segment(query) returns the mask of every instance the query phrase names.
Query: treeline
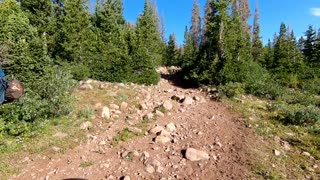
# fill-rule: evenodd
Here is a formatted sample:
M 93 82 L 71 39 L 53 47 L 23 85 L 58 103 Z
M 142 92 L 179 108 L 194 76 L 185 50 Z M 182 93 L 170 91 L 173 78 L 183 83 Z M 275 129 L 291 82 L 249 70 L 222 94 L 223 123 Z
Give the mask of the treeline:
M 305 37 L 302 37 L 297 41 L 293 31 L 283 23 L 280 25 L 279 32 L 274 35 L 273 40 L 269 40 L 268 44 L 264 46 L 261 40 L 259 18 L 259 10 L 257 5 L 254 14 L 254 21 L 251 26 L 248 22 L 250 15 L 249 5 L 247 0 L 208 0 L 205 6 L 205 16 L 201 18 L 199 4 L 194 0 L 194 6 L 192 11 L 191 24 L 190 28 L 186 27 L 185 34 L 185 38 L 183 46 L 175 49 L 173 54 L 167 56 L 168 65 L 177 65 L 182 67 L 182 75 L 193 83 L 218 86 L 220 94 L 230 97 L 245 93 L 254 95 L 274 100 L 272 105 L 269 110 L 277 113 L 277 118 L 286 123 L 305 125 L 320 122 L 319 98 L 320 88 L 319 72 L 320 64 L 320 31 L 316 32 L 312 25 L 305 33 Z M 171 35 L 168 48 L 174 49 L 175 45 Z
M 43 0 L 39 1 L 31 0 L 2 0 L 0 4 L 0 62 L 7 75 L 6 79 L 15 78 L 21 81 L 26 89 L 26 95 L 17 102 L 0 106 L 0 144 L 2 136 L 11 135 L 19 136 L 32 130 L 37 124 L 41 124 L 44 120 L 70 114 L 72 110 L 72 98 L 70 94 L 75 84 L 75 80 L 81 80 L 87 78 L 93 78 L 98 80 L 114 82 L 131 82 L 143 84 L 154 84 L 158 82 L 160 76 L 156 71 L 156 66 L 162 64 L 165 46 L 163 24 L 159 18 L 155 4 L 152 0 L 145 0 L 143 12 L 137 17 L 136 25 L 125 21 L 123 14 L 123 4 L 121 0 L 97 0 L 95 12 L 90 12 L 87 0 Z

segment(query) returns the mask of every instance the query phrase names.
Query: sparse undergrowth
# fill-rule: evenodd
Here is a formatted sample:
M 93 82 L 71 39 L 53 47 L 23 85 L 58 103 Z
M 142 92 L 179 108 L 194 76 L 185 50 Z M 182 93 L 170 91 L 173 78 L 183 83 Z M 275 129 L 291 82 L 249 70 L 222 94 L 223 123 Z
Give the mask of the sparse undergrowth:
M 247 119 L 247 126 L 253 128 L 257 134 L 263 137 L 265 144 L 261 147 L 257 147 L 253 153 L 257 155 L 256 164 L 253 165 L 253 171 L 254 173 L 252 178 L 262 177 L 265 179 L 300 179 L 311 178 L 315 179 L 320 176 L 320 169 L 318 168 L 320 161 L 320 143 L 319 123 L 312 126 L 301 126 L 284 124 L 275 119 L 278 116 L 277 111 L 270 111 L 269 109 L 271 102 L 266 100 L 251 96 L 239 96 L 239 98 L 227 99 L 223 99 L 223 101 L 230 105 L 235 110 L 242 113 L 242 115 Z M 281 152 L 280 156 L 275 156 L 273 150 L 278 150 Z M 289 149 L 282 144 L 284 142 L 289 144 Z M 277 138 L 280 138 L 281 143 L 276 141 Z M 307 156 L 309 152 L 311 156 Z

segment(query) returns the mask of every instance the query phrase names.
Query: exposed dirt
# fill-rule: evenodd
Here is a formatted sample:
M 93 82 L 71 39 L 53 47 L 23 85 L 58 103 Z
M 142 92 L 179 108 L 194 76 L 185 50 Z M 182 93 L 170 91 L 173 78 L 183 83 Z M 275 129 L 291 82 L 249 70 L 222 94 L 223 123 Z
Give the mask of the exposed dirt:
M 154 142 L 153 140 L 157 135 L 148 133 L 143 136 L 133 137 L 125 142 L 121 142 L 115 147 L 111 146 L 113 137 L 123 129 L 129 126 L 128 122 L 125 117 L 135 115 L 122 112 L 117 119 L 110 122 L 105 121 L 98 116 L 93 121 L 93 131 L 87 131 L 88 137 L 88 141 L 75 148 L 62 153 L 58 152 L 52 155 L 41 155 L 41 158 L 37 158 L 33 161 L 19 165 L 21 168 L 20 174 L 11 178 L 24 180 L 29 179 L 66 179 L 70 178 L 99 179 L 125 179 L 124 176 L 128 176 L 131 179 L 190 179 L 246 179 L 250 173 L 250 165 L 252 157 L 250 150 L 255 147 L 257 143 L 257 139 L 252 131 L 244 126 L 245 122 L 239 115 L 233 112 L 226 106 L 222 103 L 209 99 L 206 94 L 196 89 L 185 89 L 176 85 L 180 83 L 169 81 L 170 76 L 164 75 L 160 82 L 157 86 L 149 87 L 141 87 L 146 89 L 151 97 L 149 100 L 145 93 L 140 93 L 140 99 L 150 104 L 149 108 L 138 113 L 143 114 L 153 111 L 156 106 L 165 100 L 170 100 L 173 105 L 173 109 L 165 113 L 165 117 L 157 117 L 157 120 L 150 123 L 148 129 L 152 128 L 155 125 L 164 126 L 170 123 L 174 123 L 177 131 L 171 132 L 170 137 L 173 141 L 166 143 Z M 191 161 L 185 158 L 185 150 L 190 147 L 206 152 L 210 158 L 209 160 Z M 180 95 L 192 97 L 198 97 L 190 106 L 170 99 L 174 95 Z M 137 119 L 131 122 L 137 123 L 142 119 Z M 150 170 L 150 163 L 152 167 Z

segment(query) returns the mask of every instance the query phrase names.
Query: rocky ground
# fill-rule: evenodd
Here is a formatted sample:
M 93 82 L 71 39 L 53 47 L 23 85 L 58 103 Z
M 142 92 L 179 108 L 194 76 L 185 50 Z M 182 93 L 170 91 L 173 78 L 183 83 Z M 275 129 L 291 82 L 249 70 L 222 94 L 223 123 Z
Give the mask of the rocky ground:
M 132 84 L 113 84 L 112 87 L 116 89 L 131 89 L 137 92 L 135 99 L 138 103 L 134 104 L 124 101 L 118 104 L 114 103 L 109 104 L 97 103 L 91 106 L 96 110 L 96 114 L 92 121 L 84 122 L 79 128 L 87 134 L 87 140 L 73 149 L 61 152 L 59 147 L 51 147 L 56 152 L 52 155 L 41 155 L 32 160 L 27 159 L 20 163 L 22 168 L 20 174 L 10 179 L 68 179 L 72 178 L 95 179 L 126 179 L 159 179 L 163 180 L 176 179 L 246 179 L 250 174 L 250 160 L 252 159 L 250 150 L 256 146 L 256 138 L 253 132 L 245 127 L 245 122 L 239 115 L 231 111 L 222 103 L 210 99 L 206 94 L 197 89 L 182 88 L 177 81 L 173 82 L 170 76 L 162 69 L 163 77 L 158 85 L 152 86 L 139 86 Z M 96 88 L 110 88 L 110 83 L 105 83 L 89 80 L 81 83 L 78 91 L 90 91 Z M 68 135 L 66 131 L 54 135 L 62 139 Z M 121 142 L 118 137 L 126 136 L 126 142 Z M 133 134 L 134 137 L 128 136 Z

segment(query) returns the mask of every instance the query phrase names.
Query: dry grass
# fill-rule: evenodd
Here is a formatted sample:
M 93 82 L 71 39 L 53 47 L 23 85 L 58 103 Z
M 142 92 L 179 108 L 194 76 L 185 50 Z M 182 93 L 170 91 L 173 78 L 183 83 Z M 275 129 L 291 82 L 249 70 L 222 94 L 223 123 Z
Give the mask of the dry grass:
M 320 133 L 316 131 L 314 133 L 315 127 L 303 127 L 291 125 L 285 125 L 274 119 L 275 115 L 268 110 L 269 101 L 250 96 L 243 96 L 239 99 L 235 100 L 223 100 L 235 110 L 242 113 L 243 117 L 247 119 L 247 126 L 253 128 L 258 135 L 262 137 L 263 144 L 252 151 L 257 157 L 256 162 L 253 166 L 253 173 L 252 179 L 306 179 L 306 177 L 310 177 L 316 180 L 320 175 L 320 168 L 312 168 L 315 164 L 319 166 L 320 164 Z M 275 137 L 279 137 L 280 139 L 289 143 L 290 145 L 290 150 L 286 150 L 282 145 L 275 141 Z M 273 152 L 274 149 L 280 150 L 281 154 L 280 156 L 275 156 Z M 311 157 L 302 154 L 303 152 L 307 152 L 311 154 Z

